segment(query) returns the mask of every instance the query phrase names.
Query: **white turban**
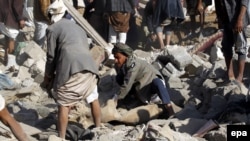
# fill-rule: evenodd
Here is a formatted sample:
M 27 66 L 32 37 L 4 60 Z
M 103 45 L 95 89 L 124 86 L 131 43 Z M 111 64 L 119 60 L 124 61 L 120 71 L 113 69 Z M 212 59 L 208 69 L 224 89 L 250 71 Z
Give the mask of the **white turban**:
M 51 22 L 54 23 L 60 20 L 64 15 L 67 9 L 67 8 L 64 4 L 63 0 L 56 0 L 48 7 L 47 14 L 50 15 L 51 15 Z

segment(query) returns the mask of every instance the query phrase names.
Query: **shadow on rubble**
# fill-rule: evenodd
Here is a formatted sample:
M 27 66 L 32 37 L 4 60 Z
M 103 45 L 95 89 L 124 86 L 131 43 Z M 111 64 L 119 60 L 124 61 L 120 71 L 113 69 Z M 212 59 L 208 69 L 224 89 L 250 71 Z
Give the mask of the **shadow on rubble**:
M 250 97 L 248 96 L 249 97 L 242 96 L 243 98 L 241 100 L 237 101 L 233 101 L 228 103 L 225 109 L 220 115 L 217 120 L 218 122 L 223 123 L 244 123 L 248 125 L 250 125 L 250 120 L 249 122 L 248 116 L 250 112 L 250 108 L 249 110 L 250 104 Z

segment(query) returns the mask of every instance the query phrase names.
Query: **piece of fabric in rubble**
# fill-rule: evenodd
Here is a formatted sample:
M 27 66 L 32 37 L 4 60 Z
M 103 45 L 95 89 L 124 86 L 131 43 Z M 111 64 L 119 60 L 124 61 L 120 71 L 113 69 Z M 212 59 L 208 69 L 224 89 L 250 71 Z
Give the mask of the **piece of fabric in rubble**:
M 9 89 L 14 89 L 18 88 L 18 85 L 10 79 L 8 75 L 4 74 L 1 74 L 0 72 L 0 90 L 8 89 L 11 90 Z
M 81 125 L 77 123 L 70 122 L 67 127 L 66 132 L 66 139 L 72 141 L 87 140 L 92 140 L 94 136 L 94 133 L 89 130 L 91 129 L 86 129 Z

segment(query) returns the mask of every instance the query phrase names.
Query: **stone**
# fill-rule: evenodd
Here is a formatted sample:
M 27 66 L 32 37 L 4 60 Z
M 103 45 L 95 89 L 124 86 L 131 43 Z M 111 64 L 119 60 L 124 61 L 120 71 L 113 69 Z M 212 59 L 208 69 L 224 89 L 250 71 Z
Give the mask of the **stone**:
M 20 66 L 17 76 L 17 78 L 20 78 L 18 79 L 23 80 L 27 78 L 31 78 L 31 74 L 29 72 L 29 68 L 22 66 Z
M 32 66 L 35 62 L 35 60 L 30 58 L 28 58 L 28 60 L 27 58 L 25 62 L 24 60 L 23 66 L 28 67 L 28 68 Z
M 188 65 L 192 63 L 193 60 L 191 56 L 184 47 L 173 46 L 169 46 L 167 49 L 167 51 L 169 55 L 171 62 L 175 64 L 177 67 L 177 69 L 182 70 Z
M 169 77 L 179 77 L 185 73 L 185 71 L 181 71 L 176 68 L 175 67 L 172 63 L 167 63 L 162 71 L 162 73 L 165 73 L 162 75 Z
M 222 52 L 220 48 L 216 46 L 213 46 L 211 49 L 210 54 L 211 58 L 210 56 L 210 61 L 213 63 L 217 61 L 217 60 L 224 59 L 223 53 Z
M 37 61 L 45 57 L 46 55 L 46 54 L 42 48 L 37 44 L 33 41 L 29 41 L 27 42 L 26 43 L 26 47 L 23 48 L 23 52 L 27 54 L 29 57 L 30 58 L 35 60 L 36 61 Z
M 163 68 L 163 64 L 159 61 L 157 61 L 157 60 L 152 63 L 152 64 L 154 67 L 155 68 L 158 70 L 161 70 Z
M 169 88 L 174 89 L 182 89 L 184 86 L 183 87 L 181 79 L 177 77 L 171 77 L 173 76 L 169 77 L 169 78 L 166 82 Z
M 203 52 L 198 52 L 197 55 L 198 56 L 204 61 L 207 62 L 210 60 L 210 56 L 207 54 Z

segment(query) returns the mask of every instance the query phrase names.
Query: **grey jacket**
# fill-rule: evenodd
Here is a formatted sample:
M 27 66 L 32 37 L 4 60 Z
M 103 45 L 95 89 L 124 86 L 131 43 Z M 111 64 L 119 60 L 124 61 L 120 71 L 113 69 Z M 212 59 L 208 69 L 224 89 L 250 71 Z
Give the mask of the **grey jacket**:
M 87 41 L 87 37 L 85 31 L 79 26 L 73 22 L 64 18 L 59 21 L 55 23 L 48 27 L 46 32 L 48 45 L 47 56 L 46 68 L 45 73 L 49 76 L 53 76 L 55 73 L 54 84 L 54 88 L 56 89 L 63 85 L 67 81 L 71 75 L 81 71 L 86 70 L 98 75 L 98 68 L 91 55 Z
M 148 63 L 144 60 L 142 60 L 133 56 L 130 56 L 127 60 L 126 62 L 119 71 L 117 75 L 117 81 L 119 85 L 120 83 L 120 92 L 118 93 L 119 97 L 119 99 L 122 99 L 128 94 L 132 87 L 134 87 L 137 93 L 138 97 L 142 102 L 147 103 L 147 101 L 149 101 L 152 95 L 151 90 L 151 84 L 153 79 L 158 77 L 162 79 L 163 78 L 159 71 L 155 69 L 152 65 Z

